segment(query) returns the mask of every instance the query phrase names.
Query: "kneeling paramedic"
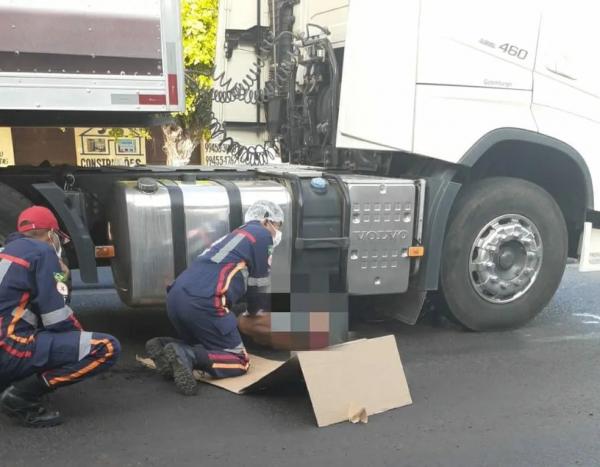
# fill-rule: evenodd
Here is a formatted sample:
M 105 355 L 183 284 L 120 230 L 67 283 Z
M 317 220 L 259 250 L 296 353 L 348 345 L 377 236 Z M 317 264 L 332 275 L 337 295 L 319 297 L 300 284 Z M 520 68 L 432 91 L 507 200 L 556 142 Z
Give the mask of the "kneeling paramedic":
M 193 369 L 201 370 L 216 378 L 230 377 L 245 374 L 249 367 L 249 360 L 238 329 L 236 317 L 229 309 L 245 296 L 247 304 L 247 313 L 254 315 L 262 311 L 270 311 L 270 267 L 273 248 L 279 244 L 284 216 L 280 207 L 271 201 L 258 201 L 249 208 L 245 216 L 246 224 L 216 242 L 195 259 L 192 265 L 179 276 L 168 290 L 167 309 L 169 318 L 182 340 L 159 338 L 152 339 L 145 345 L 149 355 L 156 362 L 158 371 L 167 377 L 173 377 L 177 388 L 182 394 L 193 395 L 197 390 L 197 383 L 192 373 Z
M 18 232 L 9 236 L 0 257 L 0 387 L 4 390 L 0 398 L 0 410 L 28 426 L 38 427 L 58 425 L 63 421 L 59 412 L 49 410 L 42 402 L 42 396 L 58 388 L 82 381 L 107 369 L 115 363 L 120 351 L 120 344 L 113 336 L 83 331 L 66 300 L 69 293 L 65 280 L 68 271 L 60 259 L 61 243 L 69 238 L 59 230 L 57 219 L 49 209 L 39 206 L 34 206 L 23 211 L 18 219 Z

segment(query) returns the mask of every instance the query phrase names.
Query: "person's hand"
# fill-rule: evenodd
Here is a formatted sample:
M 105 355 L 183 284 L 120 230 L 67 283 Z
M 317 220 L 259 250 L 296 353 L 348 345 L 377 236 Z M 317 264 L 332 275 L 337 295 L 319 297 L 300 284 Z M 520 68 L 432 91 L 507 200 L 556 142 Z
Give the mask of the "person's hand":
M 242 313 L 241 316 L 246 317 L 258 317 L 265 316 L 268 312 L 265 311 L 261 309 L 254 314 L 252 314 L 247 310 Z
M 270 313 L 261 310 L 255 314 L 250 314 L 247 310 L 238 317 L 238 326 L 241 333 L 251 338 L 258 344 L 269 346 L 271 343 L 271 321 Z

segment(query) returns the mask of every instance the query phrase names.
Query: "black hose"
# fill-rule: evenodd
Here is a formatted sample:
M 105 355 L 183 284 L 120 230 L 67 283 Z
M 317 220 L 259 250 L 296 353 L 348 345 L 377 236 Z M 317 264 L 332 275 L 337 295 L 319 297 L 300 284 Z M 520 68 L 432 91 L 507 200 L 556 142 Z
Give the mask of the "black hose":
M 253 145 L 247 146 L 240 143 L 227 134 L 227 131 L 223 123 L 216 118 L 214 111 L 209 114 L 209 121 L 207 128 L 210 134 L 210 141 L 214 141 L 220 151 L 224 151 L 232 158 L 234 163 L 243 164 L 253 166 L 266 165 L 271 161 L 280 156 L 278 145 L 274 142 L 267 142 L 263 145 Z M 207 91 L 200 87 L 190 74 L 186 74 L 187 85 L 195 88 L 199 95 Z
M 213 102 L 226 104 L 240 101 L 249 104 L 265 104 L 274 97 L 289 93 L 294 81 L 300 55 L 300 51 L 295 43 L 296 39 L 304 40 L 313 41 L 312 36 L 305 39 L 299 38 L 289 31 L 284 31 L 273 38 L 265 38 L 259 50 L 258 58 L 242 80 L 234 83 L 222 73 L 214 78 L 214 85 L 210 92 Z M 226 153 L 237 163 L 253 166 L 266 165 L 280 155 L 279 147 L 274 141 L 268 141 L 261 145 L 245 146 L 229 136 L 223 123 L 216 118 L 215 114 L 211 112 L 209 127 L 211 141 L 215 142 L 220 150 Z M 282 48 L 278 51 L 284 58 L 278 61 L 277 69 L 271 79 L 263 89 L 257 89 L 257 84 L 260 80 L 261 71 L 268 63 L 266 58 L 278 42 L 284 38 L 287 46 Z M 338 70 L 330 43 L 327 49 L 333 73 L 333 79 L 336 83 Z M 333 108 L 337 101 L 337 89 L 333 89 L 331 99 Z M 330 125 L 325 141 L 331 132 L 335 125 Z M 288 105 L 294 101 L 288 97 Z M 335 109 L 332 109 L 332 115 L 335 115 Z M 329 32 L 319 27 L 322 32 Z
M 219 149 L 227 153 L 233 160 L 236 163 L 252 166 L 266 165 L 279 156 L 279 150 L 277 145 L 273 142 L 269 141 L 262 145 L 256 145 L 246 146 L 241 144 L 228 135 L 225 127 L 216 117 L 212 112 L 210 124 L 208 128 L 211 135 L 211 140 L 217 143 Z
M 266 104 L 269 99 L 279 94 L 285 90 L 291 76 L 295 71 L 300 50 L 292 46 L 286 55 L 285 59 L 278 64 L 278 68 L 273 80 L 268 82 L 263 89 L 257 89 L 256 85 L 260 80 L 261 71 L 268 63 L 265 56 L 269 54 L 281 39 L 296 38 L 291 32 L 285 31 L 272 38 L 265 38 L 260 48 L 260 53 L 257 59 L 241 81 L 233 83 L 231 78 L 227 79 L 224 72 L 213 78 L 214 82 L 211 97 L 214 102 L 226 104 L 236 102 L 243 102 L 247 104 Z

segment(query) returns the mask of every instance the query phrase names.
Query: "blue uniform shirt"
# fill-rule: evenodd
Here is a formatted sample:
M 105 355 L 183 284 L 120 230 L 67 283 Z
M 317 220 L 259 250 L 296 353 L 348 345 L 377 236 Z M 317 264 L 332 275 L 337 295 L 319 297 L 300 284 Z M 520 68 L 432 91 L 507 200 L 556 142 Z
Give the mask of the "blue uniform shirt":
M 68 291 L 57 255 L 51 246 L 43 242 L 28 238 L 20 234 L 12 234 L 7 238 L 6 245 L 0 254 L 0 351 L 18 358 L 26 358 L 30 356 L 35 344 L 35 334 L 41 330 L 57 332 L 82 330 L 71 309 L 65 304 Z
M 229 312 L 228 307 L 236 303 L 245 295 L 249 313 L 255 313 L 261 310 L 269 310 L 270 274 L 270 265 L 273 246 L 273 240 L 269 231 L 258 221 L 252 221 L 218 240 L 193 261 L 191 266 L 178 277 L 172 287 L 184 290 L 188 296 L 196 298 L 215 309 L 218 316 Z

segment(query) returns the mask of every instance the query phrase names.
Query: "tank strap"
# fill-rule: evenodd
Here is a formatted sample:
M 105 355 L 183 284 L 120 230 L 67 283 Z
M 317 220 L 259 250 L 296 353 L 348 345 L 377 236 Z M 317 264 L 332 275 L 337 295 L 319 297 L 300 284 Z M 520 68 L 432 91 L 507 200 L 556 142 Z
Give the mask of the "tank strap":
M 240 190 L 236 184 L 228 180 L 218 179 L 211 179 L 215 182 L 224 187 L 227 192 L 229 200 L 229 230 L 232 231 L 243 225 L 242 206 Z
M 171 218 L 173 242 L 173 248 L 174 268 L 175 278 L 185 270 L 187 266 L 187 233 L 185 219 L 184 201 L 182 189 L 173 181 L 167 180 L 162 183 L 167 188 L 170 199 L 171 207 Z

